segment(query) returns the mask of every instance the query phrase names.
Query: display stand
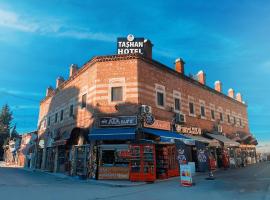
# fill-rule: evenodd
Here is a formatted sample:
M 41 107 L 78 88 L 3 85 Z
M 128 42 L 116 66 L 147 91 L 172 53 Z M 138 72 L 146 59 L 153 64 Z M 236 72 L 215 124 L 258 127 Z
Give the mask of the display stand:
M 133 181 L 141 181 L 152 182 L 156 180 L 156 169 L 155 146 L 152 144 L 131 144 L 130 147 L 131 158 L 130 159 L 130 180 Z
M 175 145 L 171 144 L 157 144 L 156 147 L 156 153 L 157 159 L 156 157 L 157 163 L 157 170 L 156 168 L 157 174 L 157 178 L 160 179 L 166 179 L 172 177 L 179 176 L 179 168 L 178 163 L 176 157 L 176 149 Z

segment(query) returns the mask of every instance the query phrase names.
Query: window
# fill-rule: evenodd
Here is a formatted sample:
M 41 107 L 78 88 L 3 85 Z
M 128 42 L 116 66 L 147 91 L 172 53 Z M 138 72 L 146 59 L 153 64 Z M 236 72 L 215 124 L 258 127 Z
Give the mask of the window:
M 189 104 L 189 113 L 193 115 L 195 114 L 194 109 L 194 105 L 191 101 Z
M 49 116 L 48 118 L 47 125 L 50 126 L 51 121 L 51 117 Z
M 205 107 L 203 106 L 201 106 L 201 117 L 205 117 Z
M 123 88 L 121 87 L 112 87 L 111 90 L 111 101 L 113 102 L 118 101 L 122 101 L 123 99 Z
M 74 110 L 73 105 L 70 105 L 69 112 L 69 116 L 72 117 L 74 113 Z
M 233 124 L 236 124 L 236 117 L 234 115 L 233 120 Z
M 63 120 L 64 110 L 61 110 L 60 115 L 60 121 L 62 121 Z
M 228 123 L 231 123 L 230 116 L 228 113 L 227 117 Z
M 57 123 L 58 117 L 58 113 L 55 113 L 55 121 L 53 122 Z
M 161 92 L 157 92 L 157 102 L 158 106 L 160 106 L 164 107 L 164 93 Z
M 220 121 L 223 121 L 223 114 L 224 113 L 220 112 Z
M 115 161 L 115 151 L 113 150 L 102 150 L 102 166 L 107 165 L 113 165 Z
M 82 108 L 86 108 L 86 103 L 87 95 L 86 94 L 82 95 L 81 109 Z
M 174 101 L 174 106 L 176 111 L 180 111 L 180 99 L 179 98 L 175 98 Z
M 211 117 L 213 121 L 215 118 L 215 111 L 213 110 L 211 110 Z
M 240 117 L 239 120 L 240 126 L 242 126 L 242 121 Z

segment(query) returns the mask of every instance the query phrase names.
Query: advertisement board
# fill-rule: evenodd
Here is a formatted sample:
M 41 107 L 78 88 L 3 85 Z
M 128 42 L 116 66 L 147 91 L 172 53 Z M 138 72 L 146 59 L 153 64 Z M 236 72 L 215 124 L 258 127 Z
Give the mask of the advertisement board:
M 192 177 L 191 166 L 187 164 L 183 164 L 185 165 L 180 165 L 180 171 L 181 185 L 184 186 L 192 186 Z

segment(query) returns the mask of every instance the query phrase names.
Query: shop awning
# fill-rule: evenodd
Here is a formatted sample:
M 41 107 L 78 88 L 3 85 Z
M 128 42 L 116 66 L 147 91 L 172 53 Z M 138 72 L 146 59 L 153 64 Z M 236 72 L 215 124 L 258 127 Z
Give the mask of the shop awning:
M 239 147 L 240 143 L 234 141 L 220 134 L 208 133 L 206 133 L 207 136 L 213 139 L 215 139 L 223 143 L 225 145 L 223 146 L 230 147 Z
M 215 139 L 209 139 L 199 135 L 197 136 L 189 135 L 190 138 L 195 140 L 206 144 L 211 147 L 219 147 L 221 146 L 219 142 L 220 141 L 218 141 Z
M 163 141 L 167 141 L 173 139 L 182 139 L 180 140 L 191 139 L 181 134 L 175 132 L 163 130 L 148 128 L 143 128 L 143 132 L 154 135 L 161 137 L 162 142 Z
M 89 135 L 89 140 L 131 140 L 135 139 L 135 133 L 136 129 L 134 128 L 97 128 L 91 130 Z

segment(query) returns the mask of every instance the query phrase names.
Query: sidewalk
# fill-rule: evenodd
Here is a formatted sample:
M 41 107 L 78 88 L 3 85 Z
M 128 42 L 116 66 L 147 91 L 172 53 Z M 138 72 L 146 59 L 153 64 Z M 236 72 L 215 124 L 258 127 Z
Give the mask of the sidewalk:
M 164 182 L 175 181 L 180 181 L 180 177 L 174 177 L 167 179 L 159 179 L 152 183 L 144 182 L 132 182 L 128 180 L 101 180 L 89 179 L 83 180 L 81 179 L 77 176 L 70 176 L 65 174 L 59 173 L 54 173 L 38 169 L 34 169 L 21 167 L 13 165 L 7 165 L 0 162 L 0 167 L 9 167 L 16 168 L 27 171 L 35 173 L 36 172 L 45 174 L 53 176 L 59 178 L 67 180 L 69 180 L 83 183 L 87 183 L 97 185 L 101 185 L 113 187 L 131 187 L 140 186 L 148 184 L 156 184 Z M 192 178 L 196 181 L 195 182 L 204 180 L 208 176 L 208 172 L 203 173 L 201 172 L 196 172 L 196 174 Z

